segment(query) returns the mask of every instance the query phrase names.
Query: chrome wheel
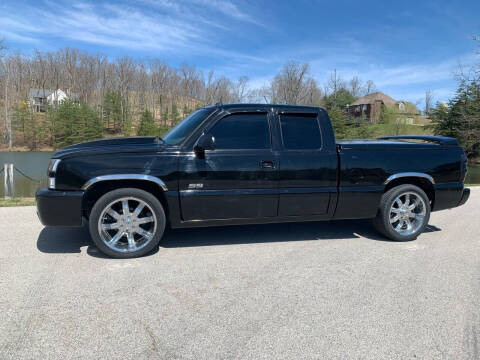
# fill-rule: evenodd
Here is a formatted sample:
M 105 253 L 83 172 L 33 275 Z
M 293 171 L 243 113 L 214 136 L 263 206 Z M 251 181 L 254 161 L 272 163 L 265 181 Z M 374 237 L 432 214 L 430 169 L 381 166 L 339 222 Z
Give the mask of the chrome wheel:
M 148 245 L 153 238 L 155 234 L 157 226 L 157 221 L 155 213 L 149 205 L 144 201 L 134 197 L 123 197 L 112 202 L 105 207 L 100 216 L 98 222 L 98 232 L 103 242 L 114 251 L 126 253 L 138 251 Z
M 396 198 L 390 208 L 389 217 L 389 221 L 392 229 L 402 236 L 408 236 L 417 232 L 422 226 L 424 224 L 426 212 L 426 206 L 425 202 L 421 196 L 413 192 L 406 192 L 396 197 Z

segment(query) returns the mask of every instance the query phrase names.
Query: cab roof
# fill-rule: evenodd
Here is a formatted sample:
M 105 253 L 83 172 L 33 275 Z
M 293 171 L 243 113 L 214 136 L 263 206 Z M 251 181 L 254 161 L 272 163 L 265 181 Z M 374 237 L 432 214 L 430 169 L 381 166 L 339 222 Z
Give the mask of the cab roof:
M 227 110 L 238 109 L 263 109 L 267 110 L 273 108 L 283 111 L 293 111 L 297 112 L 301 111 L 310 112 L 318 112 L 321 108 L 321 110 L 325 110 L 323 108 L 314 106 L 295 105 L 277 104 L 260 104 L 238 103 L 232 103 L 228 104 L 218 104 L 207 106 L 205 108 L 215 108 Z

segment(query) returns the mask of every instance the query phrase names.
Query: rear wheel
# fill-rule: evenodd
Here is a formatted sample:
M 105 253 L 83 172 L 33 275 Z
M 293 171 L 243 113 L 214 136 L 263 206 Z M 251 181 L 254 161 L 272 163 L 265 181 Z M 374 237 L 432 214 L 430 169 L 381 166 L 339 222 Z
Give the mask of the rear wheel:
M 164 232 L 166 220 L 162 205 L 156 197 L 145 191 L 134 188 L 124 188 L 112 191 L 102 196 L 94 205 L 90 215 L 89 228 L 93 241 L 102 252 L 112 257 L 119 258 L 131 258 L 143 255 L 152 250 L 159 242 Z
M 428 223 L 430 215 L 430 203 L 428 198 L 424 191 L 415 185 L 406 184 L 395 187 L 386 192 L 382 197 L 379 209 L 376 217 L 374 220 L 374 224 L 377 230 L 389 238 L 396 241 L 407 241 L 415 239 L 419 234 L 423 232 Z

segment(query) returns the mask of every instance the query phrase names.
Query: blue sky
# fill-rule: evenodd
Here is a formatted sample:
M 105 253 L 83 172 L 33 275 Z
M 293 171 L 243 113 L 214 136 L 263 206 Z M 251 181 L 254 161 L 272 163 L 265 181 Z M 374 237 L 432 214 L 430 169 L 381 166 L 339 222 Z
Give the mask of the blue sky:
M 148 0 L 107 2 L 98 0 L 73 1 L 69 2 L 38 0 L 7 0 L 0 3 L 0 36 L 5 38 L 10 49 L 28 54 L 34 50 L 54 50 L 67 46 L 105 54 L 111 57 L 129 55 L 138 59 L 159 58 L 177 66 L 184 62 L 234 78 L 245 75 L 251 79 L 251 86 L 263 86 L 289 59 L 310 63 L 312 73 L 321 86 L 334 68 L 346 79 L 356 74 L 363 80 L 373 79 L 378 89 L 397 99 L 416 101 L 422 98 L 426 89 L 434 89 L 436 100 L 446 100 L 455 89 L 454 73 L 460 64 L 469 65 L 475 61 L 475 45 L 471 36 L 480 34 L 480 1 L 466 0 L 460 2 L 444 1 L 358 1 L 348 0 L 324 1 L 302 0 L 293 1 L 247 0 L 240 1 L 200 0 Z

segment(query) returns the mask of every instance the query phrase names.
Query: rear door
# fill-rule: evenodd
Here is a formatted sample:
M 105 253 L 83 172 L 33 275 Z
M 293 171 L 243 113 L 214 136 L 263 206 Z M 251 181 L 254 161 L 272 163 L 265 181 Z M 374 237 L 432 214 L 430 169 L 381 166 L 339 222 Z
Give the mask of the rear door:
M 278 216 L 293 216 L 326 215 L 331 205 L 330 200 L 335 198 L 337 175 L 337 157 L 334 145 L 331 144 L 333 140 L 325 137 L 333 135 L 328 117 L 322 112 L 279 112 L 278 117 L 279 130 L 281 137 L 281 141 L 279 153 L 279 190 L 280 194 Z M 330 126 L 329 131 L 324 131 L 326 136 L 322 136 L 322 127 Z
M 179 183 L 180 189 L 180 197 L 183 220 L 248 219 L 266 217 L 273 217 L 277 215 L 278 195 L 276 191 L 278 175 L 278 158 L 272 151 L 271 138 L 271 119 L 268 112 L 251 112 L 245 111 L 225 115 L 216 121 L 203 132 L 214 137 L 216 149 L 211 151 L 206 151 L 204 160 L 194 156 L 186 157 L 180 160 L 180 170 L 183 174 Z

